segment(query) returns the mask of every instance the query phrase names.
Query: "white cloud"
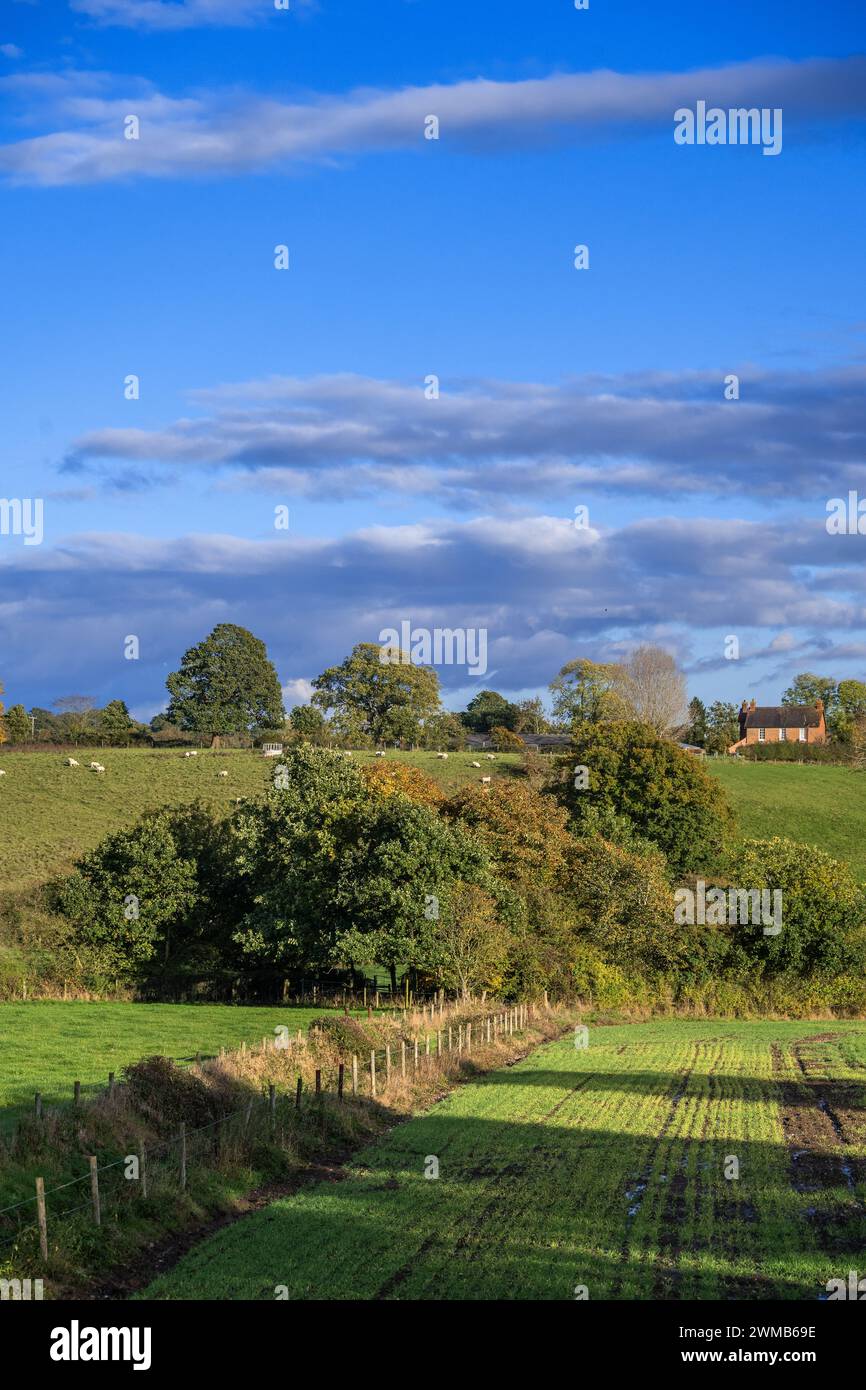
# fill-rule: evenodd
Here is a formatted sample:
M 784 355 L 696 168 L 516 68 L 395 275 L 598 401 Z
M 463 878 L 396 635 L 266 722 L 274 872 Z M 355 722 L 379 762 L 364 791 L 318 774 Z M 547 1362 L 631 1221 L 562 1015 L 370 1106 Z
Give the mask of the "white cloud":
M 148 30 L 178 30 L 199 27 L 238 27 L 259 23 L 277 12 L 272 0 L 69 0 L 72 9 L 100 24 Z M 307 8 L 315 0 L 291 0 L 290 10 Z
M 866 59 L 763 60 L 689 72 L 626 74 L 605 70 L 507 82 L 483 78 L 390 91 L 362 89 L 340 96 L 312 96 L 304 102 L 289 102 L 223 93 L 179 102 L 156 94 L 142 95 L 140 83 L 127 84 L 115 100 L 93 99 L 76 111 L 71 125 L 0 148 L 0 170 L 14 180 L 50 185 L 95 182 L 133 176 L 162 177 L 230 175 L 384 149 L 412 148 L 430 158 L 430 145 L 422 136 L 427 115 L 439 116 L 441 141 L 450 146 L 511 150 L 540 138 L 585 138 L 617 128 L 670 127 L 675 109 L 701 98 L 722 106 L 782 106 L 787 118 L 821 119 L 863 115 L 866 110 Z M 124 140 L 117 113 L 124 107 L 141 118 L 141 139 Z
M 0 45 L 0 54 L 11 59 L 16 59 L 23 56 L 23 49 L 13 43 L 4 43 Z
M 426 400 L 422 381 L 407 384 L 352 375 L 265 379 L 193 393 L 195 402 L 211 413 L 179 419 L 159 430 L 97 429 L 73 441 L 66 468 L 112 473 L 118 464 L 223 470 L 232 488 L 250 487 L 314 498 L 321 493 L 321 473 L 327 472 L 329 498 L 368 495 L 431 497 L 450 505 L 503 504 L 540 493 L 583 501 L 583 492 L 598 489 L 624 495 L 743 494 L 768 498 L 831 497 L 866 481 L 866 366 L 841 367 L 815 372 L 772 373 L 746 365 L 738 369 L 746 388 L 740 401 L 723 400 L 724 370 L 579 378 L 558 383 L 442 381 L 439 400 Z

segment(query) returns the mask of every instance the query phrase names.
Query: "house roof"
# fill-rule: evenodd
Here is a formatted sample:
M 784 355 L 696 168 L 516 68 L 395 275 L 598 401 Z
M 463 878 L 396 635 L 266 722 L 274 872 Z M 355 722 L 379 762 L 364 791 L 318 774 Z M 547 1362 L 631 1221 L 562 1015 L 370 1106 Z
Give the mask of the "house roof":
M 820 728 L 821 713 L 813 706 L 787 705 L 777 706 L 757 707 L 747 712 L 746 728 Z

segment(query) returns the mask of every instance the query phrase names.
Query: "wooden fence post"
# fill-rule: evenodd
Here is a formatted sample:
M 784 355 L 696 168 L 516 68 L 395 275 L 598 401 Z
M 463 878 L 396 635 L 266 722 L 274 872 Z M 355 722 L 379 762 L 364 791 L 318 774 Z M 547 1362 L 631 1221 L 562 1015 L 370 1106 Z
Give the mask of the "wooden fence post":
M 392 1066 L 391 1059 L 391 1049 L 390 1044 L 387 1044 L 385 1049 L 386 1071 L 386 1084 L 390 1084 Z
M 74 1082 L 74 1104 L 77 1108 L 80 1104 L 81 1092 L 81 1083 L 79 1079 Z
M 370 1056 L 370 1069 L 371 1091 L 371 1095 L 374 1099 L 376 1096 L 376 1074 L 375 1051 L 371 1051 Z
M 185 1191 L 187 1186 L 187 1150 L 186 1127 L 185 1123 L 181 1123 L 180 1128 L 180 1181 L 181 1191 Z
M 108 1094 L 110 1098 L 114 1096 L 115 1082 L 115 1072 L 109 1072 L 108 1081 Z
M 406 1075 L 406 1046 L 405 1039 L 401 1039 L 401 1075 L 404 1079 Z
M 97 1226 L 101 1225 L 101 1214 L 98 1175 L 97 1159 L 96 1156 L 89 1156 L 89 1165 L 93 1216 L 94 1222 Z
M 299 1110 L 301 1103 L 301 1098 L 303 1085 L 302 1076 L 297 1077 L 296 1091 L 295 1108 Z
M 40 1250 L 43 1261 L 48 1262 L 47 1226 L 45 1200 L 44 1178 L 36 1177 L 36 1188 L 38 1223 L 39 1228 Z
M 321 1069 L 316 1069 L 315 1076 L 315 1093 L 317 1097 L 321 1095 Z
M 442 1031 L 438 1029 L 437 1034 L 437 1057 L 441 1059 L 442 1053 Z
M 268 1089 L 270 1126 L 272 1134 L 274 1132 L 276 1121 L 276 1089 L 274 1083 L 269 1083 Z
M 452 1028 L 449 1023 L 448 1032 L 448 1052 L 450 1053 L 452 1049 Z
M 344 1098 L 344 1063 L 340 1061 L 338 1068 L 338 1098 L 341 1103 Z
M 143 1142 L 140 1146 L 139 1158 L 140 1166 L 140 1171 L 141 1193 L 144 1198 L 147 1198 L 147 1180 L 146 1157 L 146 1150 Z
M 352 1094 L 357 1096 L 358 1090 L 358 1058 L 356 1054 L 353 1054 L 352 1061 Z
M 417 1035 L 414 1040 L 414 1070 L 417 1074 L 418 1064 L 419 1049 Z

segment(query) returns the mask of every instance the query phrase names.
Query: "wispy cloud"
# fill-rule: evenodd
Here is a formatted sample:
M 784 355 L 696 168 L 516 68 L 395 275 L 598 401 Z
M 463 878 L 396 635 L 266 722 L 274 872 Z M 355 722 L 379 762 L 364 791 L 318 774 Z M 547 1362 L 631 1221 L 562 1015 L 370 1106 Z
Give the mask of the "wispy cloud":
M 224 91 L 175 100 L 134 82 L 118 83 L 113 98 L 92 97 L 44 115 L 45 134 L 0 147 L 0 172 L 13 180 L 50 185 L 96 182 L 131 177 L 228 176 L 384 150 L 413 148 L 430 158 L 433 143 L 424 139 L 424 122 L 431 113 L 440 121 L 440 141 L 455 148 L 497 151 L 544 139 L 605 137 L 613 132 L 671 125 L 674 109 L 701 99 L 723 107 L 783 107 L 786 119 L 822 120 L 864 116 L 866 109 L 866 59 L 764 60 L 685 72 L 626 74 L 603 70 L 508 82 L 484 79 L 390 90 L 360 89 L 338 97 L 315 95 L 291 102 Z M 123 115 L 136 114 L 141 122 L 140 139 L 124 139 Z
M 490 505 L 491 500 L 531 496 L 579 496 L 582 490 L 635 495 L 744 495 L 763 498 L 828 497 L 866 482 L 866 365 L 811 372 L 775 372 L 741 366 L 739 400 L 724 399 L 726 370 L 583 377 L 556 385 L 495 381 L 441 381 L 439 399 L 427 399 L 423 382 L 408 384 L 348 374 L 307 378 L 272 378 L 191 393 L 204 415 L 179 419 L 161 429 L 115 428 L 94 430 L 74 441 L 65 464 L 67 471 L 101 471 L 116 484 L 119 465 L 131 467 L 143 482 L 168 467 L 229 472 L 233 486 L 262 488 L 313 497 L 326 470 L 330 497 L 382 493 L 435 498 L 446 503 Z
M 61 669 L 68 684 L 90 672 L 95 686 L 130 679 L 121 643 L 132 632 L 142 640 L 142 666 L 135 671 L 137 700 L 158 696 L 166 671 L 185 648 L 218 621 L 238 621 L 266 638 L 285 684 L 301 696 L 308 689 L 300 682 L 331 664 L 359 640 L 376 640 L 381 630 L 409 617 L 416 625 L 488 628 L 490 679 L 509 691 L 545 685 L 570 656 L 614 654 L 633 642 L 661 637 L 687 657 L 701 633 L 705 644 L 748 629 L 762 672 L 769 660 L 786 678 L 829 642 L 853 671 L 863 669 L 861 636 L 866 605 L 866 537 L 830 538 L 820 522 L 799 525 L 661 517 L 606 531 L 581 531 L 562 517 L 527 515 L 504 522 L 495 517 L 371 527 L 336 538 L 283 537 L 262 542 L 223 535 L 192 535 L 170 540 L 99 534 L 74 536 L 58 546 L 8 552 L 0 562 L 0 645 L 19 678 L 53 682 Z M 439 674 L 448 689 L 466 688 L 466 671 L 443 667 Z M 793 649 L 772 644 L 780 633 L 796 634 Z
M 71 9 L 103 26 L 118 26 L 144 30 L 178 30 L 202 27 L 240 27 L 264 22 L 277 13 L 273 0 L 70 0 Z M 291 10 L 310 8 L 316 0 L 291 0 Z M 292 13 L 287 7 L 284 14 Z

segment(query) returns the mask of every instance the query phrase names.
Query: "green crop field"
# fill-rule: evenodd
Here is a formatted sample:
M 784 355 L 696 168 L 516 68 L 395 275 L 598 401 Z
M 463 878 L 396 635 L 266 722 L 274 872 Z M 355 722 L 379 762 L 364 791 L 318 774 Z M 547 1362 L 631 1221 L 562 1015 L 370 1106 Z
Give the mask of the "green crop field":
M 71 1099 L 73 1082 L 80 1079 L 83 1088 L 106 1084 L 109 1070 L 119 1075 L 123 1067 L 145 1056 L 159 1053 L 183 1062 L 193 1061 L 198 1050 L 204 1057 L 215 1054 L 221 1046 L 236 1047 L 242 1042 L 258 1044 L 279 1025 L 304 1029 L 322 1009 L 217 1005 L 133 1004 L 121 1002 L 37 1001 L 25 1003 L 9 1002 L 0 1004 L 0 1130 L 24 1107 L 32 1108 L 35 1092 L 40 1091 L 46 1104 Z
M 0 765 L 8 774 L 0 780 L 0 890 L 24 888 L 68 869 L 77 856 L 96 845 L 106 834 L 133 823 L 146 808 L 168 804 L 179 805 L 198 799 L 228 809 L 236 797 L 255 795 L 265 787 L 274 764 L 257 752 L 202 750 L 196 758 L 184 758 L 182 750 L 116 749 L 77 750 L 78 768 L 66 767 L 66 754 L 53 752 L 13 753 L 0 751 Z M 434 775 L 449 794 L 483 774 L 470 766 L 473 760 L 482 762 L 484 775 L 507 776 L 519 765 L 519 755 L 497 755 L 494 762 L 474 753 L 452 753 L 447 760 L 439 760 L 434 753 L 389 752 L 386 758 L 413 763 Z M 374 760 L 374 753 L 361 752 L 352 755 L 359 764 Z M 103 762 L 105 774 L 89 771 L 90 760 Z M 222 768 L 230 774 L 224 779 L 217 775 Z
M 830 1278 L 843 1278 L 866 1260 L 866 1028 L 863 1024 L 666 1022 L 626 1026 L 589 1026 L 589 1047 L 578 1051 L 571 1037 L 541 1048 L 521 1062 L 459 1089 L 427 1113 L 397 1127 L 349 1167 L 225 1229 L 190 1252 L 142 1295 L 152 1299 L 273 1299 L 284 1285 L 290 1299 L 574 1299 L 583 1285 L 590 1299 L 820 1299 Z M 438 1160 L 438 1178 L 424 1176 Z
M 705 766 L 720 781 L 736 814 L 740 835 L 763 839 L 779 835 L 807 844 L 812 844 L 849 863 L 859 879 L 866 879 L 866 775 L 841 766 L 830 765 L 745 762 L 737 759 L 707 758 Z

